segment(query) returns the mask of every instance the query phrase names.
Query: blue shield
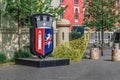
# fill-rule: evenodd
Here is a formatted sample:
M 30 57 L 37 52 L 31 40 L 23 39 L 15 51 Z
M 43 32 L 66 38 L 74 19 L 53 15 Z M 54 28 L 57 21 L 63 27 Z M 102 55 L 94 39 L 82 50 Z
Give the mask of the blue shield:
M 47 27 L 49 28 L 43 28 L 45 29 L 44 32 L 45 37 L 44 38 L 44 44 L 45 42 L 44 49 L 44 55 L 46 55 L 52 52 L 53 50 L 53 28 Z

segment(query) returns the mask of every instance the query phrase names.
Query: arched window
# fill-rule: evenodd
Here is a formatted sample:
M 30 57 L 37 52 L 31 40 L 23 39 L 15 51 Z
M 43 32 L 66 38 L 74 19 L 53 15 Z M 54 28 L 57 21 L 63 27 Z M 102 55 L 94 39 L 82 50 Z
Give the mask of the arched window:
M 63 19 L 64 18 L 64 14 L 61 14 L 60 17 L 60 19 Z
M 63 4 L 64 2 L 64 0 L 60 0 L 60 4 Z
M 76 22 L 78 22 L 78 16 L 79 18 L 78 12 L 78 8 L 76 8 L 75 11 L 74 15 L 75 21 Z
M 120 0 L 116 1 L 116 6 L 119 7 L 120 7 Z

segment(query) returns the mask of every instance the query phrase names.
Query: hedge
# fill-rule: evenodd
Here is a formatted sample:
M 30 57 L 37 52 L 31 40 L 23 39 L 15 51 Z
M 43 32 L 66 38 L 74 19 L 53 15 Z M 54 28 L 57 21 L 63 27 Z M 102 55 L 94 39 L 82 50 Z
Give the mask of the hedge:
M 81 37 L 81 38 L 67 42 L 65 42 L 57 46 L 53 52 L 53 56 L 57 58 L 66 58 L 70 59 L 70 62 L 74 62 L 79 61 L 81 60 L 85 52 L 88 45 L 90 34 L 91 33 L 87 33 L 85 34 Z M 86 41 L 85 39 L 86 37 Z

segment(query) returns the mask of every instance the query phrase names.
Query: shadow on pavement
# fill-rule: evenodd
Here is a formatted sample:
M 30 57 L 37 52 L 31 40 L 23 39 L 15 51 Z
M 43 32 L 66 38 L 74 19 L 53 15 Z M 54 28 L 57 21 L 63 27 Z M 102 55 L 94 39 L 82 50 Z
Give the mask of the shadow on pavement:
M 104 61 L 113 61 L 109 59 L 108 59 L 104 59 Z

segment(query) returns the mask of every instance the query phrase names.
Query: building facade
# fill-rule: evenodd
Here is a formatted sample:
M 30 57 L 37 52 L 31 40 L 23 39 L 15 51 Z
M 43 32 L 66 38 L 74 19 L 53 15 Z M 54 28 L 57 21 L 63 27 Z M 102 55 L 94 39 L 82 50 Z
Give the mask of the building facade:
M 67 5 L 68 6 L 64 12 L 60 17 L 66 19 L 70 21 L 71 25 L 70 26 L 70 30 L 72 30 L 72 26 L 76 26 L 77 25 L 78 26 L 83 24 L 84 14 L 83 10 L 84 6 L 84 0 L 59 0 L 59 4 L 62 6 Z
M 77 26 L 79 27 L 80 26 L 83 24 L 84 14 L 83 8 L 84 6 L 84 0 L 53 0 L 52 4 L 51 5 L 55 7 L 60 6 L 67 6 L 67 7 L 63 14 L 61 14 L 60 19 L 61 17 L 62 26 L 57 26 L 55 25 L 59 23 L 58 22 L 55 24 L 53 24 L 54 29 L 56 32 L 57 33 L 53 35 L 56 36 L 54 38 L 54 46 L 56 46 L 58 44 L 62 42 L 69 41 L 69 33 L 72 29 L 72 27 Z M 63 24 L 68 24 L 64 21 L 66 21 L 71 24 L 69 25 L 71 26 L 63 26 Z M 67 21 L 68 19 L 69 21 Z

